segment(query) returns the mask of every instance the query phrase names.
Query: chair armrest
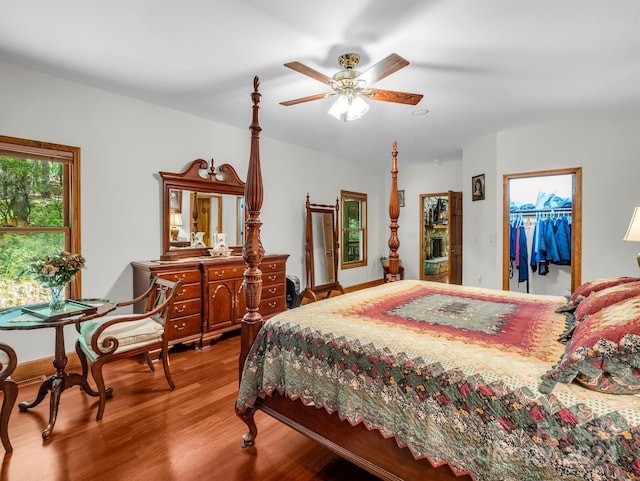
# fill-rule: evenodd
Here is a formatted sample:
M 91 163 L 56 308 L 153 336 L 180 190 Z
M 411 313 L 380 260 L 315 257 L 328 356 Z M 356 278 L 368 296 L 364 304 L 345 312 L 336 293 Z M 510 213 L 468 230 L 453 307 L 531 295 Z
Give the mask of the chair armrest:
M 102 333 L 109 327 L 119 323 L 135 321 L 146 319 L 156 315 L 165 310 L 163 324 L 167 320 L 176 294 L 182 281 L 177 281 L 172 289 L 170 295 L 160 304 L 156 308 L 141 314 L 125 315 L 110 319 L 100 325 L 91 338 L 91 347 L 93 351 L 101 355 L 113 353 L 118 347 L 118 340 L 111 336 L 105 337 L 99 345 L 98 341 Z M 146 294 L 148 295 L 156 286 L 155 280 Z M 136 300 L 131 300 L 134 302 L 144 299 L 145 294 Z M 129 305 L 133 302 L 128 301 Z M 119 303 L 116 308 L 121 305 Z
M 157 275 L 151 279 L 149 287 L 146 291 L 137 297 L 133 299 L 125 301 L 122 301 L 116 304 L 115 308 L 123 307 L 137 303 L 149 297 L 152 291 L 156 286 L 156 282 L 158 278 Z
M 8 345 L 0 342 L 0 350 L 4 352 L 7 356 L 0 356 L 0 381 L 3 381 L 9 377 L 13 373 L 17 366 L 17 356 L 14 350 Z

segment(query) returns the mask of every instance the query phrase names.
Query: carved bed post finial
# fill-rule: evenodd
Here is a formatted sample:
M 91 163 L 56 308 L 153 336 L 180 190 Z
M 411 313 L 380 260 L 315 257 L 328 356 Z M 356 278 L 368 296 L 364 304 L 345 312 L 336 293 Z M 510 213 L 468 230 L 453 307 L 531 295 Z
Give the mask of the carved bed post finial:
M 245 204 L 248 215 L 245 226 L 245 243 L 243 247 L 243 257 L 247 266 L 244 275 L 245 298 L 247 310 L 241 322 L 241 349 L 239 361 L 241 373 L 247 355 L 251 345 L 263 323 L 263 319 L 259 311 L 262 283 L 262 273 L 258 266 L 262 262 L 264 255 L 264 249 L 260 237 L 260 228 L 262 224 L 259 216 L 263 200 L 263 186 L 260 162 L 259 140 L 261 129 L 258 118 L 261 95 L 258 90 L 259 80 L 257 75 L 254 79 L 254 90 L 251 95 L 253 104 L 252 113 L 250 154 L 247 178 L 245 188 Z
M 390 276 L 389 281 L 393 282 L 399 280 L 398 271 L 399 273 L 399 256 L 397 252 L 400 244 L 397 232 L 398 230 L 398 220 L 400 211 L 399 204 L 397 182 L 397 176 L 398 172 L 397 165 L 397 141 L 393 141 L 391 179 L 392 179 L 389 205 L 390 227 L 390 236 L 388 244 L 390 250 L 389 259 L 389 270 Z

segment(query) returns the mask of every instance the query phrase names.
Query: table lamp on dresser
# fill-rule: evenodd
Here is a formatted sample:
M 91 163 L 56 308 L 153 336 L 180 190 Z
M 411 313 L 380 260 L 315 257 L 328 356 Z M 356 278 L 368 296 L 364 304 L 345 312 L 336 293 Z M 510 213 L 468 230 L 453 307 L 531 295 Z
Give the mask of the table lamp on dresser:
M 640 242 L 640 205 L 636 205 L 626 234 L 624 237 L 624 241 Z M 640 266 L 640 252 L 637 258 L 638 265 Z
M 173 211 L 170 215 L 170 232 L 171 240 L 175 242 L 178 238 L 179 232 L 179 226 L 183 225 L 181 214 Z

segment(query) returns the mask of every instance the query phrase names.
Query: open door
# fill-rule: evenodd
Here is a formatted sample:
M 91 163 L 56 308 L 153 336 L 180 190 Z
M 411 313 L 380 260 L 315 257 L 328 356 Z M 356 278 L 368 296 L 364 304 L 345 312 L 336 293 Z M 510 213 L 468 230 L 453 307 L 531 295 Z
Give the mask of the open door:
M 449 283 L 462 285 L 462 227 L 463 223 L 462 214 L 462 192 L 457 192 L 449 191 Z

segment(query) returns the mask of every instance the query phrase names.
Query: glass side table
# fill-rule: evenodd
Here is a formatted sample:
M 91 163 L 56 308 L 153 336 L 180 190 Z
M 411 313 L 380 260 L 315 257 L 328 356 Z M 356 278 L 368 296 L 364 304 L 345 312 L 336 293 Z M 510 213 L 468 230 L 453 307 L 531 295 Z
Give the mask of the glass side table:
M 38 405 L 50 391 L 50 403 L 49 422 L 42 434 L 43 441 L 50 439 L 57 417 L 61 393 L 68 388 L 77 385 L 90 396 L 99 397 L 99 393 L 89 386 L 86 375 L 75 373 L 70 373 L 65 370 L 68 360 L 66 354 L 64 336 L 64 326 L 72 324 L 79 324 L 88 320 L 103 316 L 114 310 L 116 305 L 105 299 L 82 299 L 78 300 L 66 300 L 64 309 L 52 312 L 48 307 L 48 303 L 23 306 L 13 308 L 0 312 L 0 330 L 30 330 L 46 328 L 55 328 L 55 347 L 53 365 L 57 372 L 42 382 L 35 400 L 30 403 L 22 401 L 19 405 L 20 411 L 25 411 Z

